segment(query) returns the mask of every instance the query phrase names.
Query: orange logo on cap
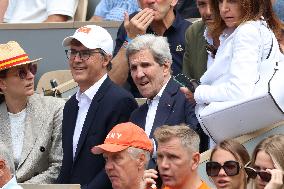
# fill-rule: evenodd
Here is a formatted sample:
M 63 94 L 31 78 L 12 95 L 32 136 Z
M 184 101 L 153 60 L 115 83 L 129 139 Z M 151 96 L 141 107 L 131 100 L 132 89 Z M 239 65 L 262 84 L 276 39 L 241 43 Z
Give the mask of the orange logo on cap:
M 88 34 L 91 30 L 91 28 L 85 27 L 80 27 L 78 30 L 78 32 L 82 32 Z

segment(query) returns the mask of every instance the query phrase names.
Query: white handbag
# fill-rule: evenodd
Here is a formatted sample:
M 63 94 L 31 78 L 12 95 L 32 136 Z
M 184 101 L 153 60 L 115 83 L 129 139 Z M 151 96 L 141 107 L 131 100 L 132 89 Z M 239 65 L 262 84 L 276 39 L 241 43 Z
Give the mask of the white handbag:
M 225 139 L 232 138 L 255 131 L 262 128 L 269 126 L 274 123 L 279 122 L 284 120 L 284 61 L 280 61 L 278 57 L 279 62 L 272 62 L 268 59 L 261 62 L 260 79 L 256 85 L 254 94 L 249 98 L 238 101 L 220 102 L 213 102 L 204 108 L 196 111 L 199 122 L 205 133 L 206 133 L 217 143 Z M 277 46 L 275 44 L 273 53 L 279 53 L 279 55 L 274 54 L 273 56 L 280 56 L 280 52 Z M 274 39 L 274 43 L 278 44 L 276 39 Z

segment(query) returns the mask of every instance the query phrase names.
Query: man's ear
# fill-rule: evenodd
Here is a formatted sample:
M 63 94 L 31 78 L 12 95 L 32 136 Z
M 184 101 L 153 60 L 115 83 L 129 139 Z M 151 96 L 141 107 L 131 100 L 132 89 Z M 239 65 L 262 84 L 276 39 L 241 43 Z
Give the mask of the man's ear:
M 137 160 L 137 165 L 138 169 L 145 169 L 146 159 L 146 158 L 145 154 L 141 153 L 140 155 L 139 153 L 139 158 Z
M 109 55 L 107 54 L 103 56 L 103 67 L 107 67 L 107 66 L 111 60 L 112 59 L 112 55 Z
M 5 167 L 6 167 L 5 162 L 3 159 L 0 159 L 0 177 L 2 177 L 3 176 Z
M 192 170 L 197 170 L 199 165 L 200 159 L 200 153 L 198 152 L 194 152 L 192 155 Z
M 168 60 L 164 62 L 163 67 L 163 72 L 167 75 L 169 73 L 171 73 L 171 65 L 170 60 L 169 62 Z

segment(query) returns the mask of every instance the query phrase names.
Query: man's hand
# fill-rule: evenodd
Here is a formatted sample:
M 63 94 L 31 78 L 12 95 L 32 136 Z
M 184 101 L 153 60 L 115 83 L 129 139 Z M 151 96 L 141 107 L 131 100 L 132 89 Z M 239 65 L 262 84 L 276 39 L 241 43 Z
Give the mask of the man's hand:
M 156 179 L 159 177 L 157 176 L 158 172 L 154 169 L 149 169 L 144 171 L 143 179 L 140 186 L 140 189 L 155 189 L 155 187 L 154 187 L 156 183 L 154 179 Z
M 186 87 L 182 87 L 180 88 L 181 92 L 183 92 L 184 93 L 187 100 L 195 104 L 196 103 L 194 98 L 194 94 L 187 88 Z
M 124 26 L 127 33 L 127 36 L 131 39 L 135 38 L 138 34 L 139 35 L 145 34 L 147 29 L 152 22 L 154 18 L 154 12 L 152 9 L 146 8 L 145 8 L 134 16 L 130 21 L 128 13 L 125 13 L 124 16 Z
M 278 169 L 267 169 L 266 171 L 270 173 L 271 175 L 271 179 L 267 184 L 264 189 L 281 189 L 283 185 L 283 171 L 282 171 Z

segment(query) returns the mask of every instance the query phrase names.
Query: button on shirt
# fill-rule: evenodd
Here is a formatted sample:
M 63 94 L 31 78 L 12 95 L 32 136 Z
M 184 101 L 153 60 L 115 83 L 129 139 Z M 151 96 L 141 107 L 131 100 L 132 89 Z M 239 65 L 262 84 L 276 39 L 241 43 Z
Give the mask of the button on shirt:
M 73 159 L 75 156 L 76 150 L 80 136 L 85 120 L 87 114 L 93 98 L 106 78 L 107 78 L 107 74 L 105 74 L 101 79 L 88 89 L 84 92 L 82 94 L 79 90 L 76 94 L 76 99 L 77 99 L 79 103 L 78 102 L 79 109 L 77 117 L 76 124 L 73 136 Z

